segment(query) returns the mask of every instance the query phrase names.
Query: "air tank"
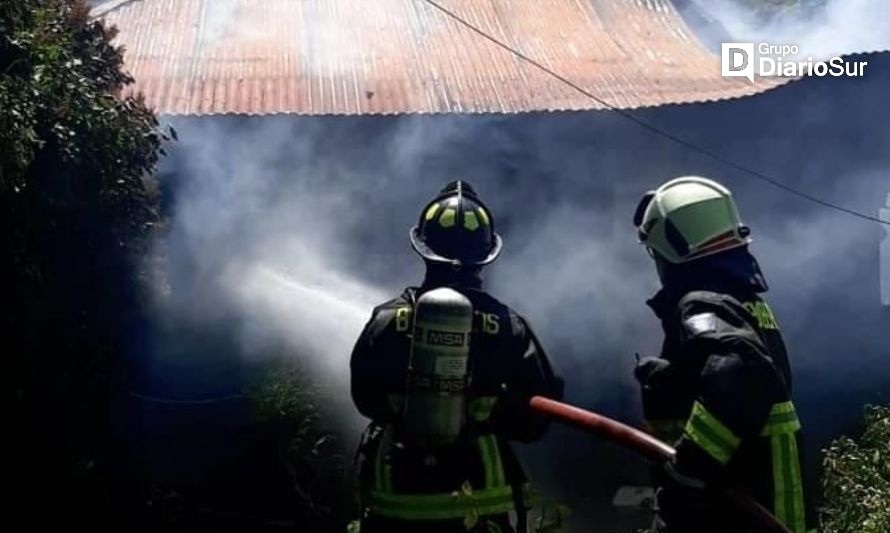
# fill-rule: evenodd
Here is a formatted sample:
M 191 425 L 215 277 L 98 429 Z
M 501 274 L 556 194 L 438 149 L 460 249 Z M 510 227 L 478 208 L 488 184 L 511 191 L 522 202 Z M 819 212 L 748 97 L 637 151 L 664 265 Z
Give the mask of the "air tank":
M 411 355 L 405 401 L 405 416 L 404 421 L 408 436 L 421 446 L 436 447 L 453 443 L 463 431 L 466 415 L 466 397 L 470 341 L 473 319 L 473 305 L 466 296 L 450 288 L 439 288 L 423 293 L 415 303 Z

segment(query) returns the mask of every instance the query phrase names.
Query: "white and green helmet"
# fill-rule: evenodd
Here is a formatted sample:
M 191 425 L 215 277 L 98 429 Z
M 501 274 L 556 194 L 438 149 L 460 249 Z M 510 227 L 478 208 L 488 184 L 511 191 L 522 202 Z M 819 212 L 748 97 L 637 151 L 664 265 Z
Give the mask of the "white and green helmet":
M 741 223 L 731 192 L 719 183 L 702 177 L 679 177 L 666 182 L 657 189 L 646 193 L 636 210 L 634 222 L 638 228 L 640 242 L 652 252 L 674 264 L 684 263 L 742 246 L 751 242 L 749 229 Z

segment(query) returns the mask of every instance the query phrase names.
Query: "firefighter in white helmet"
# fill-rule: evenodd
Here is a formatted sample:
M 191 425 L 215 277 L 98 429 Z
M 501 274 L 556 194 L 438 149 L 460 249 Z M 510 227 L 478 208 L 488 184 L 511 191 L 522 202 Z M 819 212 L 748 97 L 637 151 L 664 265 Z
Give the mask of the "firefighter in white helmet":
M 352 396 L 358 410 L 372 421 L 360 446 L 361 517 L 357 525 L 362 533 L 443 532 L 471 531 L 489 533 L 525 531 L 525 514 L 529 505 L 527 481 L 509 445 L 510 440 L 529 442 L 541 437 L 548 423 L 528 409 L 528 399 L 535 394 L 560 399 L 563 387 L 526 320 L 482 289 L 481 269 L 498 257 L 502 244 L 491 213 L 465 181 L 450 182 L 424 209 L 410 235 L 412 246 L 426 263 L 426 276 L 420 287 L 409 287 L 398 297 L 377 307 L 356 344 L 351 359 Z
M 768 288 L 756 259 L 750 254 L 750 230 L 742 224 L 730 191 L 714 181 L 698 177 L 682 177 L 668 181 L 642 198 L 634 217 L 640 241 L 653 258 L 663 287 L 648 303 L 661 320 L 665 336 L 661 357 L 641 360 L 634 373 L 642 386 L 644 416 L 653 434 L 677 445 L 676 461 L 657 474 L 659 517 L 666 532 L 759 531 L 747 518 L 721 497 L 719 488 L 734 487 L 748 492 L 795 533 L 803 533 L 807 526 L 799 450 L 800 425 L 791 398 L 792 382 L 787 353 L 774 312 L 761 296 Z

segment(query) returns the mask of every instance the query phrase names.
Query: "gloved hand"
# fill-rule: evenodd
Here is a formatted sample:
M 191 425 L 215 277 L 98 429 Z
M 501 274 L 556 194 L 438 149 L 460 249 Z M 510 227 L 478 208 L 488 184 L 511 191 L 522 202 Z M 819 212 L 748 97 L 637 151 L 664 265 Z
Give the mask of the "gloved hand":
M 687 489 L 702 490 L 706 488 L 707 484 L 704 480 L 684 474 L 677 469 L 675 460 L 664 461 L 660 466 L 661 473 L 663 474 L 662 479 L 666 485 L 673 485 Z
M 501 383 L 497 402 L 499 407 L 515 413 L 527 413 L 530 409 L 528 404 L 532 394 L 528 391 L 515 387 L 510 389 L 506 383 Z
M 530 391 L 522 388 L 509 388 L 506 384 L 502 384 L 498 399 L 494 406 L 490 420 L 491 426 L 495 432 L 509 439 L 524 442 L 530 442 L 538 439 L 544 432 L 549 422 L 544 416 L 532 411 L 529 404 L 532 395 Z
M 677 380 L 674 374 L 677 367 L 666 359 L 649 357 L 639 361 L 634 371 L 635 377 L 640 384 L 643 409 L 649 430 L 659 438 L 668 442 L 674 442 L 680 437 L 684 425 L 677 413 L 684 413 L 684 403 L 686 399 L 683 395 L 679 394 L 676 386 Z
M 671 364 L 665 359 L 652 357 L 646 357 L 641 360 L 639 358 L 634 370 L 634 375 L 638 382 L 644 386 L 651 380 L 652 376 L 667 369 Z

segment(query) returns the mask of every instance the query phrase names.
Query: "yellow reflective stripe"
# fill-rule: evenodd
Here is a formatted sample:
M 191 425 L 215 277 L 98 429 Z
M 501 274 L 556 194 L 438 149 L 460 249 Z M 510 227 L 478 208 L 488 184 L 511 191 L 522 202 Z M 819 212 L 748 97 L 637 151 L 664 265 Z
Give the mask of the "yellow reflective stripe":
M 804 502 L 798 450 L 796 439 L 793 433 L 779 433 L 771 436 L 772 462 L 772 467 L 774 482 L 774 510 L 776 517 L 795 533 L 806 533 Z
M 771 437 L 771 448 L 772 464 L 773 484 L 774 498 L 773 511 L 776 516 L 782 523 L 787 524 L 787 511 L 785 507 L 784 480 L 782 476 L 782 472 L 783 464 L 781 450 L 781 435 L 775 435 Z
M 471 211 L 467 211 L 464 215 L 464 226 L 467 230 L 471 231 L 475 231 L 479 226 L 479 222 L 477 218 L 475 213 Z
M 789 526 L 794 532 L 803 532 L 806 530 L 803 492 L 799 453 L 796 438 L 793 434 L 784 434 L 782 438 L 785 440 L 786 444 L 788 470 L 787 471 L 788 486 L 790 487 L 791 493 L 790 499 L 793 501 L 793 522 Z
M 383 490 L 390 493 L 393 491 L 392 480 L 392 465 L 387 461 L 384 466 L 384 477 Z
M 408 520 L 442 520 L 463 518 L 470 514 L 485 516 L 506 513 L 514 510 L 512 487 L 503 486 L 498 488 L 475 491 L 464 493 L 457 491 L 450 493 L 424 494 L 395 494 L 372 491 L 368 494 L 368 502 L 371 512 L 380 516 Z
M 395 312 L 396 322 L 396 332 L 407 332 L 411 324 L 410 318 L 412 313 L 412 308 L 409 306 L 402 306 L 397 308 Z
M 796 412 L 792 401 L 787 401 L 775 404 L 774 405 L 771 410 L 770 416 L 777 415 L 786 414 Z
M 374 488 L 379 491 L 392 492 L 392 484 L 391 467 L 385 459 L 385 457 L 389 449 L 393 430 L 392 426 L 387 426 L 385 429 L 376 453 L 374 469 Z
M 487 226 L 490 225 L 490 219 L 487 212 L 481 207 L 477 207 L 476 212 L 477 212 L 482 223 Z
M 501 487 L 506 485 L 506 479 L 495 435 L 489 434 L 480 436 L 477 441 L 485 473 L 485 484 L 486 488 L 491 489 Z
M 766 424 L 761 432 L 761 436 L 767 436 L 785 433 L 793 433 L 799 430 L 801 426 L 792 402 L 788 401 L 775 404 L 772 408 Z
M 488 441 L 482 437 L 477 439 L 477 445 L 479 449 L 481 459 L 484 471 L 485 484 L 486 488 L 492 486 L 493 473 L 491 471 L 491 461 L 487 458 L 490 452 L 487 447 Z
M 698 402 L 695 402 L 690 416 L 684 429 L 685 435 L 698 445 L 721 464 L 726 464 L 739 445 L 740 439 L 702 405 Z
M 494 396 L 485 396 L 472 399 L 469 404 L 468 409 L 469 414 L 472 419 L 478 422 L 482 422 L 488 420 L 498 398 Z
M 424 217 L 426 221 L 431 221 L 435 216 L 439 208 L 439 203 L 433 203 L 427 210 Z
M 801 429 L 800 421 L 795 420 L 794 421 L 772 425 L 765 427 L 761 435 L 762 436 L 769 436 L 779 434 L 789 434 L 794 433 Z
M 387 458 L 388 453 L 391 447 L 391 444 L 394 431 L 393 427 L 391 426 L 387 426 L 381 441 L 380 456 L 379 454 L 380 459 L 383 464 L 382 489 L 390 493 L 393 489 L 392 476 L 392 466 Z
M 775 330 L 779 329 L 777 320 L 771 308 L 766 302 L 761 300 L 757 301 L 753 301 L 743 302 L 743 306 L 757 321 L 760 329 Z
M 449 228 L 455 225 L 456 210 L 452 208 L 446 208 L 441 214 L 438 221 L 440 225 L 444 228 Z
M 497 439 L 493 435 L 491 438 L 491 445 L 493 452 L 492 457 L 494 465 L 493 466 L 493 471 L 495 475 L 491 488 L 507 485 L 506 476 L 504 470 L 499 447 L 497 445 Z

